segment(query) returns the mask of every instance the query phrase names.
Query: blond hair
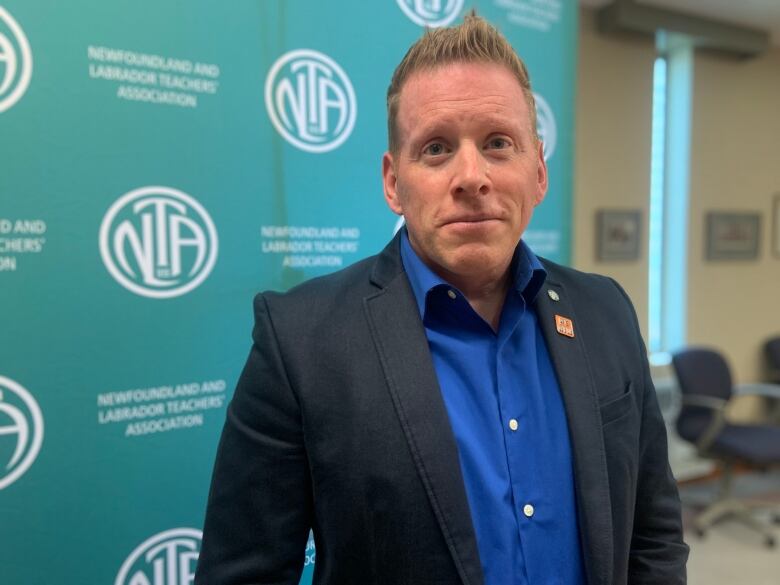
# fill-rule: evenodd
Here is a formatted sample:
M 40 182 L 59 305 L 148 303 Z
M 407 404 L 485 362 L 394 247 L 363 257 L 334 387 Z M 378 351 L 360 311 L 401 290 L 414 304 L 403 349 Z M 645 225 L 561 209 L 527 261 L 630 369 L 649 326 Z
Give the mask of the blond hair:
M 396 153 L 399 146 L 398 132 L 396 122 L 401 91 L 408 78 L 418 71 L 431 70 L 453 63 L 476 63 L 497 64 L 506 67 L 517 79 L 522 89 L 529 111 L 532 136 L 538 140 L 536 128 L 536 109 L 527 68 L 505 37 L 496 29 L 472 10 L 460 25 L 447 28 L 427 29 L 421 38 L 414 43 L 394 71 L 387 93 L 388 133 L 389 150 Z

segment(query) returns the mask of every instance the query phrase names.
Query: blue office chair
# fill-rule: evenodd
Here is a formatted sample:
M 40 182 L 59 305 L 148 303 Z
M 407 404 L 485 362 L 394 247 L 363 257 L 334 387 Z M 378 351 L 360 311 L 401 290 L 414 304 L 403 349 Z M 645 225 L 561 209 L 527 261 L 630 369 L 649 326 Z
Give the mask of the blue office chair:
M 717 460 L 722 468 L 720 491 L 718 498 L 694 519 L 694 530 L 700 536 L 704 536 L 707 530 L 717 522 L 728 517 L 735 517 L 763 535 L 766 546 L 775 547 L 775 541 L 769 527 L 759 522 L 751 513 L 751 507 L 732 496 L 733 473 L 735 462 L 761 468 L 780 464 L 780 427 L 764 425 L 740 425 L 728 423 L 725 418 L 725 408 L 732 395 L 732 379 L 726 360 L 715 350 L 704 348 L 688 348 L 673 355 L 672 362 L 682 395 L 682 407 L 676 421 L 676 428 L 681 438 L 695 445 L 701 456 Z M 775 509 L 775 522 L 779 518 Z

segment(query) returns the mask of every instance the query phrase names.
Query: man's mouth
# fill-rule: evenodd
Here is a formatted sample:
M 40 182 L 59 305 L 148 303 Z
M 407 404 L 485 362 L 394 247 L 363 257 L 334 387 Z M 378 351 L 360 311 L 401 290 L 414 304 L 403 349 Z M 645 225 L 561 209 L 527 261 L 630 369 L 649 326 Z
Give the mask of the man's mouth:
M 466 215 L 453 217 L 444 222 L 444 225 L 471 224 L 476 225 L 498 220 L 498 218 L 492 215 L 482 214 L 476 214 L 474 215 Z

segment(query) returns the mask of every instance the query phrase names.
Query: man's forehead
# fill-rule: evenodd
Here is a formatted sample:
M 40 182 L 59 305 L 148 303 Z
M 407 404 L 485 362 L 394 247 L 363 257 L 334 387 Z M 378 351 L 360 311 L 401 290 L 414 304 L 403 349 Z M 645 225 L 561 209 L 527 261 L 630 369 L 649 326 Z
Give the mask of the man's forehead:
M 514 115 L 523 120 L 527 118 L 527 104 L 520 83 L 508 67 L 491 63 L 464 63 L 456 62 L 431 69 L 418 71 L 411 75 L 400 90 L 398 115 L 400 125 L 410 129 L 422 123 L 428 125 L 446 121 L 453 116 L 460 118 L 480 115 L 485 118 Z M 420 120 L 419 116 L 426 116 L 426 121 Z
M 466 77 L 476 80 L 478 79 L 485 80 L 489 78 L 502 77 L 508 81 L 512 80 L 516 86 L 518 91 L 522 91 L 521 85 L 514 73 L 508 66 L 500 63 L 477 61 L 454 61 L 431 67 L 422 68 L 410 74 L 401 88 L 401 95 L 409 88 L 429 87 L 434 88 L 441 88 L 443 92 L 448 86 L 447 81 L 453 81 L 453 78 Z

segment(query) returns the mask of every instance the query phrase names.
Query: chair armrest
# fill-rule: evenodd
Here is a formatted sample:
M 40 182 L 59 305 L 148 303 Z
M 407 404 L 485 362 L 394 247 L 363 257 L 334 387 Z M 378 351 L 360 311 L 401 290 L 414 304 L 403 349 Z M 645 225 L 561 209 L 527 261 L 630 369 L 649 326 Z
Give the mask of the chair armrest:
M 737 384 L 733 389 L 734 394 L 740 396 L 746 396 L 750 395 L 754 396 L 758 396 L 775 399 L 780 399 L 780 384 L 759 383 Z
M 725 409 L 728 401 L 724 399 L 703 395 L 686 394 L 682 396 L 682 405 L 707 408 L 711 410 L 721 411 Z
M 713 417 L 711 422 L 696 442 L 696 446 L 701 454 L 706 454 L 708 450 L 718 435 L 726 424 L 725 415 L 725 409 L 728 401 L 720 398 L 704 395 L 687 394 L 682 396 L 682 405 L 687 406 L 706 408 L 713 411 Z

